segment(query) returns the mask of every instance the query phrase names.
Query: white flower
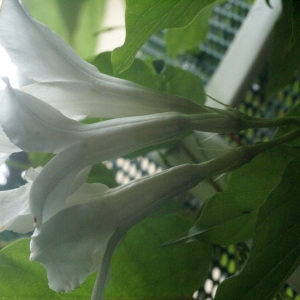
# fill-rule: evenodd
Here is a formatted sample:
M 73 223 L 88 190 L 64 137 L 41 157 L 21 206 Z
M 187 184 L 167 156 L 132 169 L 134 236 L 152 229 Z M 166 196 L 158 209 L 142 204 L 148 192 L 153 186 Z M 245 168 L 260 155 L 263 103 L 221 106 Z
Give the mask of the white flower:
M 136 146 L 128 147 L 130 143 L 135 143 L 139 141 L 143 141 L 140 147 L 144 147 L 178 137 L 189 130 L 196 129 L 200 129 L 209 130 L 209 117 L 214 118 L 219 116 L 215 114 L 186 115 L 173 112 L 157 114 L 114 119 L 92 124 L 83 124 L 78 121 L 70 119 L 65 116 L 53 107 L 42 101 L 30 95 L 18 90 L 14 89 L 8 84 L 2 95 L 0 103 L 1 108 L 0 113 L 0 122 L 6 134 L 13 143 L 25 151 L 37 151 L 58 153 L 73 144 L 83 141 L 97 143 L 111 153 L 117 151 L 112 157 L 120 155 L 118 148 L 126 147 L 126 153 L 136 150 Z M 113 139 L 115 143 L 109 143 Z
M 0 9 L 0 44 L 5 48 L 13 63 L 17 65 L 18 69 L 30 79 L 37 82 L 24 88 L 25 91 L 29 92 L 60 110 L 63 114 L 76 119 L 90 117 L 97 117 L 110 118 L 175 111 L 185 113 L 195 113 L 202 112 L 207 109 L 184 98 L 152 91 L 127 81 L 101 74 L 95 67 L 81 59 L 60 37 L 45 26 L 32 18 L 18 0 L 3 0 Z
M 31 209 L 38 223 L 46 220 L 62 208 L 69 194 L 84 183 L 90 166 L 96 163 L 125 155 L 146 147 L 156 145 L 176 139 L 192 130 L 226 132 L 235 130 L 241 123 L 240 119 L 229 118 L 218 112 L 214 113 L 191 114 L 187 115 L 174 112 L 114 119 L 92 124 L 84 124 L 68 118 L 48 104 L 24 92 L 14 89 L 8 84 L 2 95 L 0 117 L 0 122 L 5 132 L 12 142 L 23 150 L 28 152 L 33 151 L 59 153 L 43 170 L 32 186 L 31 193 Z M 47 209 L 49 203 L 55 203 L 53 211 Z M 43 210 L 43 221 L 41 218 Z M 43 207 L 39 204 L 43 203 Z
M 136 180 L 116 188 L 110 189 L 101 184 L 85 184 L 73 194 L 68 196 L 63 206 L 54 201 L 49 202 L 44 206 L 42 202 L 42 221 L 37 227 L 32 237 L 31 246 L 31 259 L 41 262 L 47 270 L 50 287 L 57 291 L 70 291 L 80 285 L 89 273 L 99 270 L 99 274 L 95 287 L 93 299 L 102 300 L 111 256 L 113 252 L 128 230 L 168 200 L 190 189 L 206 178 L 231 171 L 251 161 L 255 156 L 272 147 L 299 137 L 300 131 L 296 130 L 286 135 L 269 142 L 256 145 L 237 148 L 218 158 L 199 164 L 187 164 L 171 168 L 154 175 L 150 175 Z M 50 217 L 44 218 L 43 214 L 48 214 L 49 211 L 56 211 Z
M 54 290 L 68 292 L 78 287 L 90 273 L 100 270 L 95 290 L 98 300 L 102 298 L 111 256 L 119 243 L 130 228 L 146 217 L 168 200 L 191 188 L 203 179 L 217 171 L 208 164 L 201 165 L 184 165 L 167 170 L 157 174 L 141 178 L 116 188 L 110 189 L 102 184 L 85 184 L 78 190 L 68 197 L 64 207 L 57 211 L 52 217 L 36 228 L 32 236 L 30 245 L 31 251 L 30 259 L 41 263 L 46 269 L 50 287 Z M 28 194 L 32 181 L 36 179 L 40 170 L 30 170 L 25 178 L 30 182 L 16 190 L 0 193 L 0 204 L 2 209 L 0 213 L 0 230 L 8 229 L 23 233 L 33 230 L 33 221 L 29 211 Z M 57 204 L 51 203 L 52 207 Z
M 195 165 L 188 164 L 175 167 L 157 174 L 145 177 L 113 189 L 109 189 L 101 184 L 83 184 L 79 190 L 70 192 L 62 204 L 54 201 L 47 202 L 47 191 L 44 190 L 44 197 L 39 204 L 41 208 L 41 216 L 31 240 L 31 259 L 41 262 L 46 268 L 50 287 L 57 291 L 69 291 L 79 286 L 85 279 L 87 275 L 99 269 L 99 273 L 94 292 L 94 299 L 103 300 L 103 293 L 109 267 L 110 259 L 115 249 L 128 230 L 169 199 L 188 190 L 204 179 L 221 173 L 230 171 L 250 161 L 258 154 L 272 147 L 299 137 L 299 129 L 275 140 L 253 146 L 248 146 L 237 148 L 222 156 L 210 161 Z M 77 144 L 69 147 L 56 157 L 65 161 L 62 156 L 72 149 L 72 151 L 82 150 L 83 144 Z M 8 211 L 11 212 L 14 204 L 18 213 L 20 201 L 14 199 Z M 11 223 L 21 224 L 22 214 L 18 214 Z M 21 203 L 23 208 L 28 212 L 28 200 Z M 41 177 L 43 172 L 33 181 L 33 187 Z M 46 180 L 47 184 L 51 186 L 52 182 Z M 64 169 L 65 165 L 61 165 L 59 170 Z M 39 188 L 41 183 L 35 185 Z
M 155 175 L 147 176 L 116 188 L 110 189 L 100 184 L 85 184 L 75 193 L 67 199 L 66 206 L 60 210 L 35 230 L 31 242 L 31 259 L 41 262 L 46 267 L 50 287 L 56 291 L 70 291 L 80 285 L 90 273 L 99 270 L 99 279 L 96 285 L 97 294 L 102 294 L 105 283 L 111 255 L 128 230 L 168 200 L 191 188 L 214 171 L 205 165 L 183 165 L 162 172 Z M 49 205 L 57 205 L 53 203 Z

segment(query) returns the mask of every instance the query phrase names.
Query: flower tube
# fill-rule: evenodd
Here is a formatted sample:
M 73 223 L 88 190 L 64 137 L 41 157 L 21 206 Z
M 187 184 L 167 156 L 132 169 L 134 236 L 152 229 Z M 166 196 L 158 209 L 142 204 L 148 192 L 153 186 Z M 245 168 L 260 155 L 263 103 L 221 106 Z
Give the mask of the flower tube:
M 190 131 L 195 130 L 204 132 L 225 133 L 239 132 L 244 129 L 262 127 L 271 127 L 294 124 L 299 125 L 300 121 L 299 117 L 286 117 L 271 119 L 252 118 L 236 110 L 224 110 L 216 109 L 209 113 L 193 114 L 184 114 L 172 112 L 140 116 L 119 118 L 91 124 L 83 124 L 78 121 L 68 118 L 55 108 L 33 96 L 13 88 L 7 83 L 7 87 L 0 95 L 0 124 L 6 133 L 0 133 L 2 152 L 15 152 L 21 149 L 28 152 L 33 151 L 59 153 L 71 145 L 81 142 L 98 143 L 99 147 L 105 144 L 108 149 L 111 158 L 126 154 L 144 147 L 160 143 L 177 138 Z M 138 146 L 128 147 L 130 143 L 135 145 L 138 141 L 144 141 Z M 128 150 L 120 150 L 124 146 Z M 11 142 L 7 139 L 7 135 Z
M 98 117 L 109 118 L 140 115 L 173 111 L 185 113 L 196 113 L 208 110 L 204 107 L 178 96 L 152 91 L 136 84 L 100 73 L 96 68 L 79 57 L 69 45 L 47 27 L 33 19 L 18 0 L 3 0 L 0 9 L 0 44 L 5 48 L 13 63 L 17 65 L 20 71 L 37 83 L 24 87 L 24 90 L 34 95 L 55 107 L 69 117 L 77 119 L 89 117 Z
M 32 203 L 35 203 L 33 212 L 38 222 L 41 222 L 41 208 L 36 209 L 47 194 L 47 203 L 53 201 L 62 205 L 72 190 L 75 182 L 79 185 L 83 183 L 86 177 L 86 172 L 78 177 L 81 172 L 95 163 L 125 155 L 146 147 L 174 140 L 193 130 L 216 132 L 236 132 L 246 128 L 250 119 L 237 111 L 227 111 L 217 110 L 213 113 L 191 114 L 187 115 L 173 112 L 141 116 L 114 119 L 92 124 L 84 124 L 68 118 L 57 110 L 46 103 L 28 94 L 14 89 L 8 84 L 1 100 L 0 122 L 6 134 L 14 144 L 26 151 L 39 151 L 59 153 L 44 169 L 32 187 Z M 57 211 L 43 215 L 48 218 Z M 59 205 L 54 207 L 58 209 Z
M 122 238 L 127 230 L 162 204 L 164 200 L 185 191 L 205 174 L 198 172 L 198 168 L 192 165 L 186 165 L 179 168 L 171 169 L 158 174 L 142 178 L 114 189 L 107 189 L 104 185 L 95 184 L 91 185 L 85 184 L 69 198 L 66 204 L 67 208 L 61 210 L 37 228 L 32 237 L 31 246 L 31 259 L 41 262 L 46 268 L 50 287 L 57 291 L 70 291 L 83 282 L 87 275 L 99 269 L 104 264 L 103 259 L 108 243 L 112 238 L 116 239 L 115 247 Z M 100 281 L 105 281 L 106 274 Z M 112 255 L 114 248 L 109 250 Z
M 177 137 L 189 130 L 214 131 L 215 129 L 213 125 L 216 123 L 216 118 L 223 118 L 217 113 L 206 113 L 195 115 L 188 115 L 172 112 L 140 116 L 120 118 L 114 119 L 92 124 L 84 124 L 68 118 L 53 107 L 42 101 L 30 95 L 18 90 L 14 89 L 8 84 L 2 95 L 0 117 L 1 124 L 6 134 L 14 144 L 26 151 L 37 151 L 58 153 L 73 144 L 83 141 L 87 141 L 98 139 L 98 143 L 106 143 L 108 139 L 114 139 L 117 143 L 112 148 L 120 147 L 124 139 L 124 145 L 141 139 L 148 140 L 150 145 Z M 231 121 L 225 118 L 220 126 L 220 131 L 225 130 L 232 131 Z M 156 142 L 150 141 L 149 136 L 150 132 L 157 140 Z M 149 146 L 146 143 L 143 147 Z

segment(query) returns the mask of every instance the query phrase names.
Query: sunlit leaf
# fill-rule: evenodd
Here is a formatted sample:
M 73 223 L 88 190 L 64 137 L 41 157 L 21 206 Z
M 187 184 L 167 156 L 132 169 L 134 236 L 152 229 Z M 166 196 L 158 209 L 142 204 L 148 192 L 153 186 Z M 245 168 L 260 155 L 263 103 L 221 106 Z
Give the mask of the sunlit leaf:
M 229 300 L 233 299 L 248 300 L 257 299 L 272 300 L 283 286 L 288 277 L 298 264 L 300 257 L 300 221 L 299 217 L 300 211 L 300 195 L 298 189 L 300 170 L 300 159 L 298 158 L 290 162 L 284 172 L 280 183 L 270 194 L 259 210 L 251 254 L 244 269 L 236 276 L 224 281 L 218 289 L 215 300 Z
M 203 83 L 199 77 L 189 72 L 173 66 L 167 66 L 165 70 L 160 75 L 162 84 L 163 84 L 160 90 L 169 93 L 175 94 L 192 100 L 198 103 L 203 104 L 205 100 L 205 96 L 204 92 Z
M 152 89 L 164 92 L 181 96 L 192 100 L 195 102 L 203 104 L 205 100 L 204 88 L 202 80 L 197 76 L 180 68 L 168 65 L 164 65 L 161 72 L 157 72 L 153 65 L 155 62 L 138 59 L 134 59 L 133 64 L 125 71 L 117 76 L 117 77 L 131 81 Z M 113 71 L 110 59 L 110 52 L 106 52 L 98 55 L 92 63 L 97 66 L 100 71 L 108 75 L 113 75 Z
M 126 38 L 123 46 L 114 50 L 112 54 L 112 58 L 114 73 L 118 74 L 126 70 L 132 63 L 136 54 L 143 44 L 155 33 L 166 28 L 177 28 L 186 26 L 195 18 L 200 11 L 209 5 L 216 2 L 215 0 L 202 0 L 204 1 L 192 0 L 188 1 L 184 0 L 146 0 L 142 1 L 128 0 L 126 2 L 126 12 L 125 16 L 126 22 Z
M 51 153 L 41 152 L 32 152 L 28 153 L 28 159 L 32 167 L 36 168 L 40 166 L 45 166 L 55 155 Z
M 77 28 L 78 24 L 78 19 L 79 19 L 83 4 L 84 4 L 85 0 L 81 0 L 63 1 L 61 0 L 57 2 L 58 8 L 61 14 L 63 22 L 65 23 L 68 32 L 71 40 L 73 37 Z
M 209 18 L 210 18 L 213 6 L 208 6 L 199 13 L 189 25 L 183 28 L 169 29 L 164 36 L 166 42 L 166 46 L 167 52 L 172 58 L 176 56 L 195 49 L 196 53 L 199 52 L 199 46 L 201 42 L 206 36 L 209 26 Z
M 84 58 L 87 58 L 94 55 L 97 42 L 97 37 L 96 32 L 98 32 L 103 18 L 105 0 L 49 0 L 42 3 L 38 0 L 23 0 L 26 6 L 34 18 L 44 23 L 56 32 L 72 46 L 78 54 Z
M 156 75 L 155 69 L 148 63 L 140 59 L 135 59 L 133 63 L 130 68 L 125 71 L 117 76 L 116 77 L 128 80 L 133 82 L 155 90 L 159 89 L 159 84 Z M 98 68 L 100 72 L 108 75 L 113 76 L 113 69 L 111 61 L 111 52 L 103 52 L 96 56 L 92 63 Z

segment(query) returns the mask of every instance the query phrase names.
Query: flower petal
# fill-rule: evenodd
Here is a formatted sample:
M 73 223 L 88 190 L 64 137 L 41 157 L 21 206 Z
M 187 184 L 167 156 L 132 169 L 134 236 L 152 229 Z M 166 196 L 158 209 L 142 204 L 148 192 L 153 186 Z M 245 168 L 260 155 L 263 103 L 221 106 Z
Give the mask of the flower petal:
M 162 172 L 158 174 L 147 176 L 117 188 L 111 189 L 99 184 L 85 184 L 67 201 L 68 205 L 73 205 L 58 212 L 36 229 L 31 242 L 31 259 L 41 262 L 46 268 L 50 287 L 57 291 L 70 291 L 78 286 L 83 282 L 87 275 L 96 270 L 103 268 L 100 272 L 100 280 L 105 281 L 110 257 L 118 243 L 129 229 L 148 215 L 167 200 L 189 189 L 210 174 L 209 167 L 196 165 L 183 165 Z M 152 191 L 145 194 L 145 190 Z
M 32 237 L 31 244 L 31 254 L 30 259 L 38 261 L 46 267 L 49 281 L 49 286 L 56 291 L 63 291 L 68 292 L 76 288 L 85 280 L 86 276 L 99 269 L 109 240 L 113 234 L 115 229 L 115 225 L 111 216 L 114 212 L 109 210 L 106 203 L 98 201 L 70 207 L 60 212 L 43 224 L 41 228 L 36 230 Z
M 10 153 L 0 153 L 0 165 L 4 163 L 10 155 Z
M 21 149 L 20 149 L 12 143 L 11 142 L 4 132 L 0 124 L 0 152 L 6 153 L 9 155 L 12 153 L 21 151 Z M 5 92 L 2 90 L 0 90 L 0 103 L 4 102 L 3 101 L 4 96 Z M 2 110 L 2 107 L 1 108 Z
M 10 230 L 21 233 L 26 233 L 34 230 L 34 223 L 33 218 L 30 212 L 29 205 L 29 192 L 31 187 L 31 183 L 27 183 L 19 188 L 11 190 L 4 191 L 0 191 L 0 204 L 1 208 L 0 213 L 0 231 L 5 230 Z
M 71 118 L 100 117 L 108 118 L 156 113 L 170 111 L 176 111 L 184 113 L 194 113 L 206 111 L 204 107 L 198 105 L 187 99 L 152 91 L 127 81 L 102 74 L 93 66 L 83 60 L 56 34 L 44 25 L 32 19 L 28 13 L 17 0 L 3 0 L 0 12 L 0 42 L 19 69 L 23 73 L 29 78 L 39 82 L 24 89 L 57 108 Z
M 28 78 L 44 82 L 48 81 L 67 80 L 86 80 L 86 75 L 82 72 L 78 72 L 79 69 L 83 69 L 87 72 L 97 72 L 96 68 L 80 59 L 71 47 L 68 46 L 59 36 L 44 25 L 31 18 L 27 11 L 18 0 L 3 0 L 0 12 L 0 43 L 5 49 L 12 60 L 18 67 Z
M 1 124 L 4 130 L 14 144 L 19 146 L 25 151 L 43 151 L 56 153 L 62 150 L 71 144 L 75 143 L 79 137 L 73 132 L 82 125 L 78 122 L 67 118 L 57 110 L 46 103 L 39 100 L 30 95 L 15 89 L 14 89 L 8 84 L 2 96 L 1 102 L 0 119 Z
M 58 109 L 67 116 L 74 119 L 83 119 L 89 117 L 113 118 L 160 113 L 164 112 L 173 111 L 183 113 L 200 113 L 209 111 L 209 108 L 198 105 L 187 99 L 177 96 L 154 91 L 150 90 L 138 85 L 133 84 L 127 81 L 101 74 L 103 78 L 86 81 L 67 81 L 40 83 L 35 83 L 21 88 L 26 92 L 50 104 Z
M 6 135 L 1 126 L 0 127 L 0 151 L 9 155 L 12 153 L 21 151 L 21 149 L 14 145 L 9 139 Z
M 45 204 L 45 216 L 52 216 L 57 212 L 61 210 L 60 208 L 56 208 L 56 205 L 64 207 L 64 203 L 59 205 L 61 199 L 65 199 L 70 195 L 72 187 L 76 178 L 82 169 L 88 166 L 88 164 L 83 166 L 82 164 L 78 165 L 77 159 L 83 152 L 86 145 L 82 143 L 79 143 L 67 149 L 58 155 L 57 155 L 55 160 L 52 159 L 44 168 L 48 169 L 51 168 L 50 172 L 44 172 L 42 171 L 33 184 L 33 188 L 30 192 L 30 209 L 37 223 L 42 223 L 42 212 L 43 204 Z M 53 201 L 54 206 L 48 210 L 47 205 L 48 201 Z M 61 176 L 62 171 L 66 165 L 67 168 L 65 173 Z
M 62 151 L 47 164 L 32 186 L 30 197 L 31 208 L 33 213 L 37 220 L 37 224 L 46 220 L 65 207 L 65 203 L 66 199 L 69 195 L 75 179 L 78 174 L 85 168 L 95 163 L 121 156 L 146 147 L 168 141 L 178 137 L 189 130 L 189 121 L 175 113 L 164 114 L 118 119 L 102 122 L 98 125 L 102 127 L 98 134 L 69 147 Z
M 31 169 L 26 171 L 24 178 L 28 181 L 28 183 L 16 189 L 4 191 L 0 191 L 0 231 L 7 230 L 11 230 L 20 233 L 25 233 L 30 232 L 34 230 L 34 222 L 33 217 L 30 212 L 29 205 L 29 194 L 32 183 L 40 172 L 42 168 Z

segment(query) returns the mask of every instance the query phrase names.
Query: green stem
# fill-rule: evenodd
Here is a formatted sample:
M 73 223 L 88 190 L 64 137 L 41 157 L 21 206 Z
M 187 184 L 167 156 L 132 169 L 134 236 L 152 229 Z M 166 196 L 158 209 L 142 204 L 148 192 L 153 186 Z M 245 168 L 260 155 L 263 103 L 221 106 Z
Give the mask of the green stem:
M 103 300 L 104 296 L 105 288 L 108 282 L 108 276 L 111 259 L 115 249 L 122 239 L 126 232 L 126 230 L 122 229 L 117 229 L 110 239 L 108 243 L 106 248 L 101 266 L 96 279 L 92 293 L 91 300 Z
M 217 109 L 212 113 L 206 113 L 193 115 L 189 115 L 187 118 L 192 122 L 194 130 L 219 133 L 237 133 L 243 130 L 254 128 L 275 128 L 281 126 L 296 126 L 300 127 L 300 118 L 290 116 L 278 118 L 261 118 L 251 117 L 239 111 L 234 109 L 228 110 L 223 110 Z
M 213 176 L 219 175 L 228 172 L 232 171 L 251 161 L 254 157 L 267 150 L 284 143 L 290 142 L 300 137 L 300 128 L 290 132 L 277 138 L 267 142 L 259 143 L 253 146 L 244 146 L 234 149 L 230 151 L 224 155 L 209 161 L 201 164 L 203 166 L 209 167 L 212 172 Z
M 299 117 L 290 117 L 286 116 L 288 117 L 274 118 L 252 118 L 246 121 L 245 123 L 246 123 L 248 128 L 267 128 L 283 126 L 300 126 L 300 121 Z

